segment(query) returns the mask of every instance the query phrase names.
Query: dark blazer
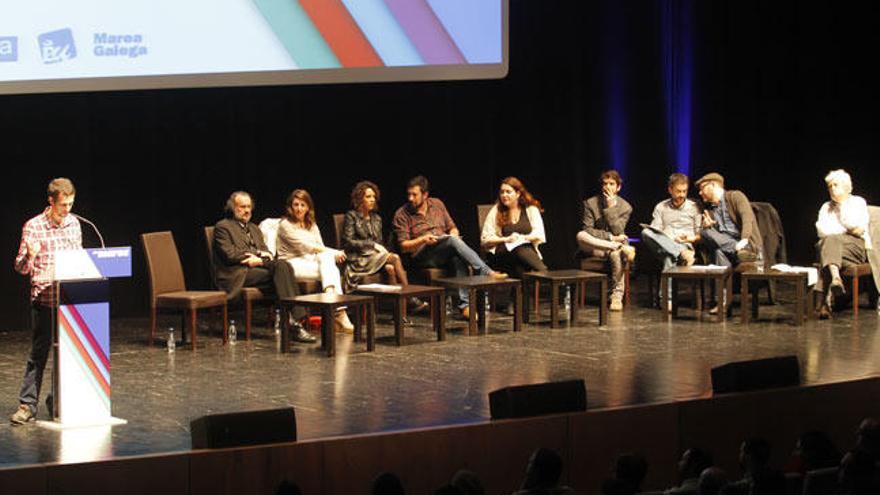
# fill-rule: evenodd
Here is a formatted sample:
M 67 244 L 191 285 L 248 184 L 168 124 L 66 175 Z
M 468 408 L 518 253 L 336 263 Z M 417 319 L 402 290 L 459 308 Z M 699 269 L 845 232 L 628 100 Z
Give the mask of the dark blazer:
M 614 207 L 607 207 L 604 197 L 597 195 L 583 201 L 582 230 L 599 239 L 610 240 L 611 236 L 624 234 L 626 226 L 632 212 L 632 207 L 627 201 L 618 196 Z
M 254 252 L 249 246 L 247 235 L 236 220 L 228 218 L 218 221 L 214 228 L 213 241 L 212 245 L 215 271 L 214 276 L 218 288 L 227 292 L 230 299 L 236 298 L 243 287 L 248 268 L 240 262 L 250 254 L 260 255 Z M 259 251 L 268 251 L 261 232 L 258 226 L 250 222 L 246 225 Z
M 765 266 L 768 268 L 773 265 L 779 263 L 787 263 L 787 253 L 785 241 L 785 236 L 780 216 L 775 208 L 772 204 L 764 202 L 751 202 L 752 209 L 756 217 L 757 224 L 759 228 L 763 242 L 763 250 Z

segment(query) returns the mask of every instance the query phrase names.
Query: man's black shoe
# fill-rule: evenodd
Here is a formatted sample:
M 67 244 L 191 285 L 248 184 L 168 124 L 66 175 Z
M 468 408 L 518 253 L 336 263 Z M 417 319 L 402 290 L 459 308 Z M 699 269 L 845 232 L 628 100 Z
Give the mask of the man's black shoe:
M 410 314 L 417 314 L 425 312 L 429 309 L 430 305 L 426 302 L 416 297 L 411 297 L 407 302 L 408 310 Z
M 823 303 L 816 312 L 817 319 L 824 320 L 832 318 L 832 311 L 830 307 L 827 303 Z
M 846 293 L 845 288 L 841 279 L 839 278 L 834 278 L 829 285 L 829 289 L 834 298 L 838 299 L 844 297 Z
M 301 343 L 313 343 L 317 342 L 317 338 L 310 334 L 302 325 L 298 323 L 294 323 L 290 330 L 291 330 L 292 338 L 293 341 Z

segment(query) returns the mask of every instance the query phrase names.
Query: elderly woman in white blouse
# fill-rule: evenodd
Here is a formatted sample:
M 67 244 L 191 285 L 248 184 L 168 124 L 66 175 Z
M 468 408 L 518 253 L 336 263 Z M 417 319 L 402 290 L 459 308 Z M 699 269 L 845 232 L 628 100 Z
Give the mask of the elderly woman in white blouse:
M 287 261 L 293 268 L 297 279 L 316 279 L 321 281 L 324 292 L 343 293 L 340 272 L 337 264 L 345 261 L 345 252 L 325 246 L 315 220 L 314 204 L 309 192 L 297 188 L 287 198 L 285 216 L 278 226 L 277 249 L 279 259 Z M 354 327 L 343 308 L 339 308 L 335 316 L 337 330 L 352 332 Z
M 840 268 L 867 262 L 867 249 L 871 249 L 871 241 L 869 231 L 869 215 L 865 199 L 852 194 L 852 181 L 850 175 L 842 169 L 832 171 L 824 178 L 831 199 L 823 204 L 819 211 L 816 226 L 819 239 L 816 245 L 816 251 L 823 272 L 816 289 L 824 292 L 825 297 L 818 311 L 818 316 L 823 319 L 830 318 L 833 298 L 841 296 L 846 292 L 840 274 Z
M 516 278 L 521 278 L 524 272 L 548 270 L 537 247 L 546 241 L 543 221 L 541 215 L 542 210 L 540 202 L 532 196 L 519 179 L 515 177 L 507 177 L 501 182 L 498 199 L 489 212 L 484 222 L 480 240 L 482 248 L 490 254 L 488 263 L 494 270 L 507 273 Z

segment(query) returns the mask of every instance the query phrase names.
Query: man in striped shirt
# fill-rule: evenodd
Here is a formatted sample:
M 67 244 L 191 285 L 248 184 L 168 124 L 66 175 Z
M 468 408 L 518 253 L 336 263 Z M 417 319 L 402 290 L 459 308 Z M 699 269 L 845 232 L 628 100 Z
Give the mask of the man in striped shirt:
M 15 260 L 15 270 L 22 274 L 30 276 L 31 326 L 33 334 L 31 351 L 20 392 L 19 407 L 10 419 L 13 425 L 24 424 L 34 419 L 36 415 L 43 375 L 52 341 L 53 312 L 57 303 L 52 284 L 55 268 L 55 252 L 82 248 L 82 236 L 79 220 L 70 212 L 74 203 L 75 189 L 71 181 L 65 178 L 57 178 L 48 183 L 48 207 L 40 214 L 27 221 L 24 225 L 19 250 Z M 47 399 L 47 404 L 51 404 L 51 394 Z

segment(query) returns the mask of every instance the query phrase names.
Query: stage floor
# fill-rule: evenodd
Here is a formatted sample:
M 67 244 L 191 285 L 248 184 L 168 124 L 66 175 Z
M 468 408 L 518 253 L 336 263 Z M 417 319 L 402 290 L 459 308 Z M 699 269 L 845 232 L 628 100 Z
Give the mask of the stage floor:
M 275 333 L 259 326 L 252 341 L 222 347 L 219 333 L 204 329 L 199 336 L 199 349 L 180 348 L 172 355 L 163 346 L 146 347 L 147 319 L 117 319 L 113 321 L 112 352 L 113 414 L 129 421 L 123 426 L 55 432 L 31 424 L 12 428 L 7 419 L 14 409 L 29 346 L 29 332 L 0 331 L 0 395 L 5 406 L 0 424 L 0 466 L 55 462 L 76 462 L 124 456 L 189 450 L 190 444 L 189 421 L 204 414 L 295 406 L 300 440 L 483 421 L 489 418 L 487 392 L 508 385 L 580 378 L 586 379 L 590 409 L 688 399 L 711 395 L 709 369 L 725 362 L 794 354 L 800 357 L 803 382 L 811 384 L 850 380 L 880 374 L 880 323 L 876 312 L 863 307 L 858 321 L 853 321 L 850 310 L 832 320 L 794 327 L 787 319 L 791 306 L 761 306 L 762 319 L 745 327 L 739 323 L 739 307 L 725 323 L 697 322 L 686 308 L 681 319 L 665 322 L 659 310 L 636 306 L 610 317 L 609 326 L 598 328 L 594 307 L 581 312 L 581 325 L 551 330 L 546 323 L 524 325 L 523 333 L 510 333 L 510 317 L 494 316 L 490 320 L 491 336 L 466 337 L 460 332 L 464 322 L 450 319 L 448 341 L 436 343 L 425 319 L 416 318 L 404 346 L 396 348 L 387 315 L 380 314 L 376 352 L 368 353 L 348 336 L 338 336 L 338 356 L 328 359 L 316 345 L 294 344 L 292 354 L 279 354 Z M 178 326 L 179 319 L 169 318 L 164 324 Z M 49 389 L 47 369 L 44 391 Z M 44 407 L 39 419 L 47 419 Z

